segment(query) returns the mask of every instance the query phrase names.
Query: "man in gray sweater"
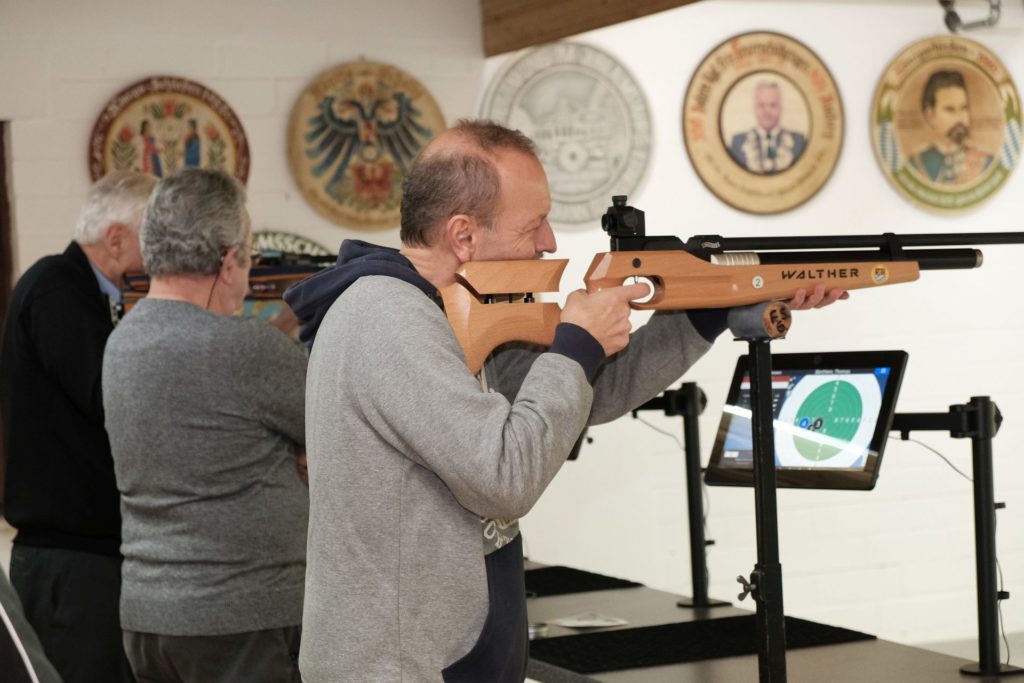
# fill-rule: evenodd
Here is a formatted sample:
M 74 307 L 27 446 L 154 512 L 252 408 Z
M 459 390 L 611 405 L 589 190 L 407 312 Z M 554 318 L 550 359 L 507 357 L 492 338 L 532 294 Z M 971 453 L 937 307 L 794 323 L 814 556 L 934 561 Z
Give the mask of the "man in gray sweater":
M 296 663 L 301 622 L 308 492 L 297 471 L 297 455 L 304 441 L 304 401 L 305 353 L 295 342 L 260 319 L 233 317 L 248 291 L 252 238 L 243 189 L 236 180 L 220 172 L 189 168 L 161 181 L 147 206 L 141 233 L 142 256 L 151 280 L 149 295 L 131 310 L 108 340 L 103 367 L 103 396 L 123 517 L 121 618 L 129 660 L 139 681 L 235 682 L 299 680 Z
M 293 287 L 285 297 L 304 324 L 301 337 L 313 346 L 307 376 L 307 430 L 311 503 L 301 668 L 305 683 L 332 681 L 518 683 L 525 677 L 528 642 L 522 547 L 517 520 L 529 511 L 557 472 L 586 424 L 610 421 L 657 394 L 686 371 L 725 327 L 726 311 L 661 312 L 631 338 L 628 302 L 646 294 L 646 284 L 616 287 L 591 295 L 579 290 L 568 297 L 550 350 L 510 344 L 497 349 L 474 378 L 436 296 L 439 289 L 453 282 L 456 269 L 467 261 L 538 258 L 557 246 L 547 217 L 551 202 L 545 175 L 531 142 L 520 133 L 486 122 L 463 122 L 436 138 L 412 164 L 403 186 L 401 251 L 346 240 L 337 265 Z M 807 304 L 823 303 L 824 292 L 817 292 Z

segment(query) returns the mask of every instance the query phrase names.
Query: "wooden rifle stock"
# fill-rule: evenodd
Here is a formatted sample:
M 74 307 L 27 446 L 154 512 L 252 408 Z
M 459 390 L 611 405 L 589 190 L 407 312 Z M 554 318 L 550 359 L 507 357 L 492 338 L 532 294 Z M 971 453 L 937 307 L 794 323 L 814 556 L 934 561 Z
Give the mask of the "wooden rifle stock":
M 729 307 L 793 298 L 797 290 L 823 284 L 828 289 L 857 289 L 913 281 L 920 277 L 917 261 L 829 262 L 818 263 L 778 264 L 723 265 L 711 263 L 682 250 L 673 251 L 629 251 L 609 252 L 596 255 L 584 278 L 589 293 L 620 285 L 630 277 L 646 278 L 653 284 L 654 294 L 647 302 L 630 304 L 636 309 L 664 310 Z
M 550 346 L 562 311 L 555 303 L 538 303 L 533 300 L 534 293 L 557 291 L 567 260 L 514 260 L 509 261 L 467 262 L 456 271 L 456 282 L 440 290 L 445 311 L 465 355 L 467 364 L 473 374 L 478 373 L 486 358 L 496 347 L 511 341 L 521 341 Z
M 799 289 L 809 289 L 822 282 L 827 288 L 858 289 L 918 280 L 919 269 L 916 261 L 835 262 L 749 265 L 722 265 L 710 263 L 686 251 L 611 252 L 596 254 L 583 280 L 588 293 L 620 285 L 634 277 L 647 278 L 654 286 L 654 294 L 647 302 L 630 304 L 636 310 L 673 310 L 740 306 L 792 298 Z M 498 346 L 515 340 L 550 346 L 562 312 L 558 304 L 534 302 L 534 293 L 557 291 L 567 260 L 468 261 L 456 273 L 456 282 L 441 290 L 445 311 L 472 373 L 478 373 L 488 355 Z
M 685 243 L 675 236 L 646 236 L 643 212 L 627 205 L 625 196 L 615 196 L 600 225 L 611 239 L 611 252 L 596 254 L 583 280 L 591 293 L 638 278 L 649 280 L 654 290 L 649 300 L 630 304 L 636 310 L 658 310 L 734 307 L 791 299 L 799 289 L 812 289 L 819 283 L 830 289 L 863 289 L 918 280 L 920 270 L 977 268 L 982 264 L 982 253 L 976 249 L 917 249 L 935 246 L 1024 243 L 1024 233 L 1019 232 L 789 237 L 727 238 L 715 235 L 694 236 Z M 465 263 L 456 276 L 456 282 L 442 291 L 447 315 L 474 375 L 495 347 L 514 339 L 550 345 L 561 314 L 558 305 L 533 303 L 533 292 L 556 291 L 565 262 L 536 260 Z M 521 305 L 512 294 L 528 292 Z

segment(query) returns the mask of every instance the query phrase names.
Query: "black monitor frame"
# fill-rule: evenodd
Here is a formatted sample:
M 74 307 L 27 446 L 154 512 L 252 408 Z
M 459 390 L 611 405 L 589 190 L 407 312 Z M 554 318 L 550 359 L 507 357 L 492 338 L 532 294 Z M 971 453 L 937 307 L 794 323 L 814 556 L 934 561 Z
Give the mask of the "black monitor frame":
M 836 489 L 871 490 L 877 482 L 883 451 L 892 425 L 896 402 L 908 358 L 906 351 L 865 351 L 776 354 L 772 355 L 772 377 L 789 373 L 813 374 L 830 370 L 865 370 L 885 367 L 889 369 L 879 406 L 874 430 L 870 437 L 866 459 L 863 468 L 792 467 L 781 464 L 777 446 L 780 435 L 779 423 L 776 421 L 776 486 L 782 488 Z M 744 418 L 724 409 L 705 476 L 708 485 L 753 486 L 753 472 L 752 459 L 749 467 L 730 465 L 726 457 L 726 438 L 733 420 Z M 744 378 L 749 376 L 749 358 L 744 355 L 738 359 L 726 400 L 726 406 L 737 406 Z M 775 419 L 783 407 L 777 404 Z

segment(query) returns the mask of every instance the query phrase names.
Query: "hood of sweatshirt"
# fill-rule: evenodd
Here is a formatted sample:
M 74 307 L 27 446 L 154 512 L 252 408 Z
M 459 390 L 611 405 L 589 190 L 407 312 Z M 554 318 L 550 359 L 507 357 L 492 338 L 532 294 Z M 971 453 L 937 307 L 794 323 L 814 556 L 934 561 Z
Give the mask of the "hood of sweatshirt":
M 396 278 L 417 286 L 428 296 L 432 298 L 436 295 L 436 288 L 418 273 L 409 261 L 396 249 L 375 245 L 358 240 L 344 240 L 341 246 L 336 264 L 313 275 L 289 287 L 282 296 L 301 322 L 299 339 L 311 349 L 320 324 L 333 303 L 340 296 L 355 282 L 362 277 L 372 275 L 382 275 Z

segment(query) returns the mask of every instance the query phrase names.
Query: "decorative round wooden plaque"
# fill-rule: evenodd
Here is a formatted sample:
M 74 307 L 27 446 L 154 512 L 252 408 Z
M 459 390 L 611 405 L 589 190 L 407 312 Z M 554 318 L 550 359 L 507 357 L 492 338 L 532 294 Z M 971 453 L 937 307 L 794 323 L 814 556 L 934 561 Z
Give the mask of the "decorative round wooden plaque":
M 95 123 L 89 143 L 90 175 L 94 181 L 113 170 L 139 170 L 161 177 L 182 168 L 192 167 L 213 168 L 226 171 L 245 183 L 249 172 L 249 148 L 244 130 L 236 115 L 223 99 L 205 86 L 187 79 L 171 76 L 157 76 L 140 81 L 126 88 L 108 101 Z
M 320 74 L 299 97 L 292 110 L 288 133 L 288 155 L 293 176 L 303 195 L 316 210 L 336 224 L 357 229 L 374 229 L 394 227 L 400 223 L 401 186 L 410 162 L 426 143 L 446 128 L 442 112 L 433 98 L 420 82 L 406 72 L 386 64 L 365 61 L 345 63 Z
M 539 157 L 547 174 L 552 198 L 551 221 L 559 223 L 585 224 L 597 221 L 610 204 L 612 195 L 631 195 L 638 187 L 646 171 L 651 156 L 651 123 L 646 99 L 637 82 L 625 67 L 610 54 L 583 43 L 563 41 L 530 49 L 509 60 L 491 82 L 481 108 L 482 115 L 524 132 L 536 143 Z
M 902 50 L 888 66 L 878 84 L 871 109 L 871 126 L 874 151 L 885 176 L 898 192 L 916 205 L 941 213 L 954 213 L 980 205 L 1002 187 L 1021 157 L 1022 139 L 1021 99 L 1009 73 L 996 55 L 977 42 L 953 34 L 919 40 Z
M 754 32 L 733 36 L 713 49 L 697 68 L 686 91 L 682 117 L 685 146 L 698 176 L 715 195 L 738 210 L 756 214 L 774 214 L 794 209 L 815 195 L 830 177 L 841 151 L 844 131 L 844 113 L 838 89 L 826 66 L 809 48 L 791 37 L 771 32 Z

